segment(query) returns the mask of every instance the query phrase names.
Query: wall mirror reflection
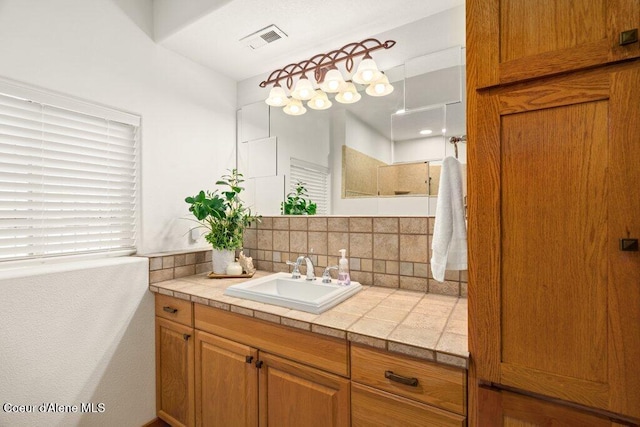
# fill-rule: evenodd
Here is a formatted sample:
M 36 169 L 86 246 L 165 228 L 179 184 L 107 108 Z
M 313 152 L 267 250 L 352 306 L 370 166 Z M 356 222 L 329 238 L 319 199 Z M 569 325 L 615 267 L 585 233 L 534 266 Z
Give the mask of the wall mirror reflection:
M 373 97 L 363 94 L 360 102 L 345 105 L 335 102 L 329 110 L 311 111 L 304 115 L 293 117 L 284 113 L 281 108 L 269 108 L 267 118 L 270 137 L 276 140 L 273 155 L 261 154 L 262 158 L 276 158 L 277 173 L 270 177 L 257 177 L 252 185 L 258 210 L 265 215 L 280 215 L 280 203 L 300 179 L 308 187 L 312 200 L 323 207 L 318 212 L 337 215 L 435 215 L 441 160 L 447 156 L 454 155 L 454 146 L 448 141 L 452 136 L 460 137 L 466 133 L 464 82 L 464 48 L 457 46 L 408 60 L 400 66 L 384 70 L 395 91 L 386 97 Z M 240 142 L 238 151 L 239 165 L 252 157 L 246 149 L 250 144 Z M 458 142 L 458 158 L 464 166 L 466 162 L 466 143 Z

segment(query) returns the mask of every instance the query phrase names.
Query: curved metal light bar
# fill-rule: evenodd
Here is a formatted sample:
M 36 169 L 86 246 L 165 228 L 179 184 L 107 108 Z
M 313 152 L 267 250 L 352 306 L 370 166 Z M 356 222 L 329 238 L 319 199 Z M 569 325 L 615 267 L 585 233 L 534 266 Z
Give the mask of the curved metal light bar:
M 365 56 L 365 58 L 370 58 L 370 53 L 380 49 L 389 49 L 397 43 L 392 40 L 388 40 L 383 43 L 376 39 L 370 38 L 357 43 L 350 43 L 339 49 L 323 54 L 316 55 L 309 59 L 304 60 L 297 63 L 291 63 L 281 69 L 273 71 L 266 80 L 261 82 L 259 86 L 264 88 L 271 84 L 276 84 L 283 80 L 289 90 L 293 87 L 293 77 L 313 72 L 316 83 L 322 83 L 325 75 L 329 70 L 337 68 L 336 64 L 344 61 L 346 70 L 349 74 L 353 69 L 354 65 L 354 58 L 361 56 Z

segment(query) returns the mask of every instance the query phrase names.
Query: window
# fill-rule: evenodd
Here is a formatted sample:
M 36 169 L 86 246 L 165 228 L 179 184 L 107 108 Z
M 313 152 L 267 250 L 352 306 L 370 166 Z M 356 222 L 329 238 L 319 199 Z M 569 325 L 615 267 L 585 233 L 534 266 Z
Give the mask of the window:
M 329 213 L 329 172 L 328 168 L 300 160 L 291 158 L 291 164 L 290 169 L 291 173 L 289 186 L 291 192 L 295 192 L 296 185 L 299 181 L 303 183 L 308 192 L 308 199 L 317 204 L 317 209 L 316 213 L 320 215 L 325 215 Z
M 0 261 L 103 252 L 134 253 L 136 248 L 137 208 L 137 138 L 140 121 L 139 117 L 75 99 L 0 80 Z

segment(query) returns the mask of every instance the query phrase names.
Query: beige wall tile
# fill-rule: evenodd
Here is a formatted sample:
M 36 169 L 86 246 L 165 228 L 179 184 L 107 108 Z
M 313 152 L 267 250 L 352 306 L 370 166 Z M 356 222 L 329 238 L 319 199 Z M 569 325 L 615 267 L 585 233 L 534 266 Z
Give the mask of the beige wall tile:
M 435 217 L 429 217 L 428 220 L 428 234 L 432 235 L 434 230 L 435 221 Z
M 350 277 L 352 281 L 356 281 L 366 286 L 371 286 L 373 283 L 373 275 L 371 272 L 355 271 L 351 271 L 350 273 Z
M 413 276 L 414 274 L 414 264 L 410 262 L 405 262 L 401 261 L 400 263 L 399 274 L 405 276 Z
M 412 274 L 418 277 L 423 277 L 425 278 L 430 277 L 430 273 L 429 264 L 423 263 L 415 263 L 413 264 L 414 268 L 414 273 Z
M 373 255 L 374 259 L 393 260 L 398 260 L 399 254 L 399 239 L 397 234 L 387 234 L 375 233 L 373 236 L 374 241 L 373 246 L 374 250 Z
M 255 229 L 245 229 L 243 235 L 243 246 L 246 248 L 250 248 L 254 249 L 257 248 L 257 235 L 258 231 Z
M 386 271 L 386 264 L 384 260 L 374 260 L 373 263 L 373 272 L 376 273 L 385 273 Z
M 321 267 L 325 267 L 328 266 L 327 259 L 329 258 L 325 255 L 317 255 L 317 265 Z
M 313 249 L 313 254 L 320 254 L 324 255 L 328 254 L 328 236 L 327 232 L 308 231 L 308 245 L 310 250 Z
M 205 254 L 205 262 L 211 262 L 212 260 L 212 250 L 207 250 L 209 251 L 205 251 L 204 256 Z
M 287 273 L 291 272 L 291 268 L 285 263 L 278 262 L 274 262 L 273 265 L 273 271 L 276 272 L 287 272 Z
M 375 286 L 379 286 L 391 288 L 399 288 L 399 276 L 395 275 L 384 274 L 374 273 L 373 284 Z
M 350 217 L 349 220 L 349 232 L 360 232 L 369 233 L 373 231 L 372 221 L 372 217 Z
M 399 218 L 395 217 L 373 217 L 373 229 L 374 233 L 399 233 Z
M 428 234 L 428 217 L 400 217 L 400 233 L 407 234 Z
M 445 281 L 441 283 L 433 279 L 429 279 L 429 292 L 432 293 L 443 294 L 441 295 L 460 296 L 460 283 L 458 282 Z
M 460 280 L 463 282 L 468 282 L 468 270 L 462 270 L 464 271 L 460 271 Z
M 186 265 L 186 255 L 184 254 L 180 254 L 178 255 L 174 255 L 174 266 L 176 267 L 180 267 Z
M 205 262 L 205 251 L 200 251 L 195 254 L 196 258 L 195 257 L 195 262 L 196 264 Z
M 371 259 L 361 259 L 361 270 L 364 271 L 370 272 L 373 271 L 373 260 Z
M 196 253 L 187 253 L 189 254 L 185 254 L 185 265 L 195 264 L 196 257 Z
M 363 258 L 371 258 L 373 254 L 372 245 L 372 233 L 350 233 L 349 243 L 350 255 L 351 256 Z
M 400 288 L 410 290 L 422 292 L 426 292 L 428 289 L 428 279 L 424 278 L 404 276 L 400 276 Z
M 327 255 L 339 257 L 339 250 L 343 248 L 347 250 L 347 256 L 349 257 L 356 256 L 349 252 L 349 233 L 343 232 L 328 232 L 328 250 Z M 328 219 L 331 220 L 331 218 Z
M 309 231 L 327 231 L 328 229 L 327 222 L 327 218 L 321 217 L 309 217 L 308 220 L 308 227 Z
M 175 266 L 175 261 L 173 256 L 166 256 L 162 257 L 162 267 L 163 269 L 172 268 Z
M 289 218 L 287 217 L 278 217 L 272 219 L 273 229 L 276 230 L 289 230 Z
M 400 261 L 427 263 L 428 261 L 428 257 L 427 246 L 428 242 L 427 235 L 401 234 L 400 237 Z
M 174 278 L 174 274 L 173 267 L 169 269 L 165 269 L 157 270 L 149 272 L 149 283 L 155 283 L 168 280 L 172 280 Z
M 212 271 L 212 266 L 210 262 L 203 262 L 205 263 L 200 263 L 196 264 L 196 274 L 198 274 L 207 273 Z
M 308 225 L 307 218 L 306 216 L 302 216 L 298 217 L 290 217 L 290 230 L 305 231 L 308 229 Z
M 260 250 L 272 250 L 273 246 L 273 230 L 266 230 L 258 229 L 258 243 L 257 248 Z
M 307 231 L 290 231 L 290 252 L 295 253 L 306 255 L 308 252 Z
M 468 283 L 466 282 L 461 282 L 460 285 L 460 296 L 464 298 L 467 298 L 468 296 Z
M 153 257 L 149 259 L 149 270 L 151 271 L 158 270 L 162 269 L 162 258 L 160 257 Z
M 396 261 L 386 261 L 386 273 L 391 274 L 399 274 L 399 263 Z
M 282 230 L 273 230 L 273 249 L 277 251 L 289 252 L 290 248 L 289 241 L 290 243 L 290 233 L 287 229 L 286 231 Z
M 174 272 L 174 277 L 177 278 L 189 276 L 196 274 L 196 268 L 195 264 L 190 265 L 175 267 Z
M 349 217 L 329 217 L 328 220 L 328 231 L 333 232 L 344 232 L 349 231 Z
M 261 220 L 257 227 L 259 229 L 273 229 L 273 217 L 264 216 Z

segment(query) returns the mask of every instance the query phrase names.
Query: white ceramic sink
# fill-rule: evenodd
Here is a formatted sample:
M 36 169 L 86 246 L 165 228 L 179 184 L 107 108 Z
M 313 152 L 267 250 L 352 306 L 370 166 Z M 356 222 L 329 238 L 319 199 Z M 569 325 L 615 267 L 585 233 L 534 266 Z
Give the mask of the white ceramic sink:
M 228 287 L 225 291 L 224 295 L 247 299 L 254 301 L 276 305 L 312 313 L 319 314 L 347 299 L 360 291 L 362 287 L 360 283 L 352 281 L 349 286 L 340 286 L 335 279 L 330 283 L 323 284 L 320 277 L 308 282 L 303 275 L 300 279 L 292 279 L 290 273 L 276 273 L 271 275 L 251 280 Z

